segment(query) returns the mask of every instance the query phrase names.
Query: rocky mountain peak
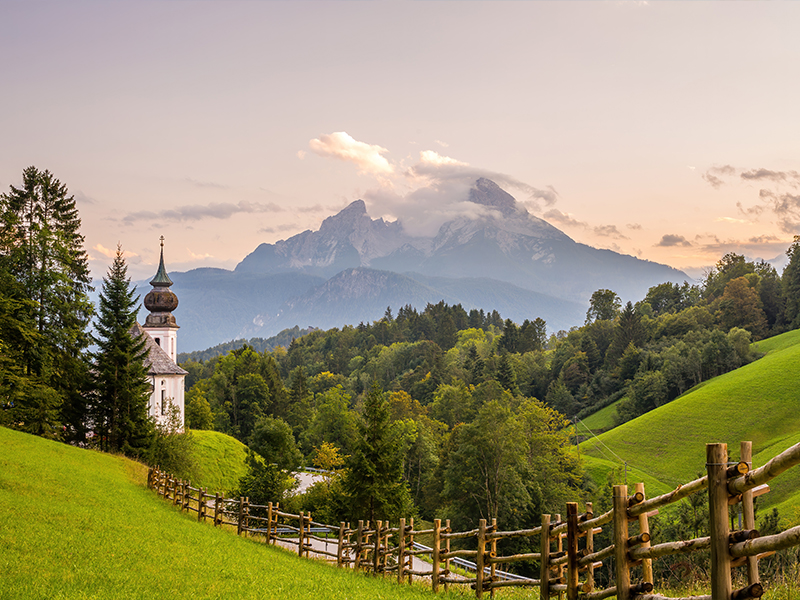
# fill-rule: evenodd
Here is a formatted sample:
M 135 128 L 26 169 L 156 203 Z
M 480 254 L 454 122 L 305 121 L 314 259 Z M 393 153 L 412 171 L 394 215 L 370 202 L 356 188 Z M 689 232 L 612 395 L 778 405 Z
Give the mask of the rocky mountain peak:
M 511 216 L 515 214 L 519 211 L 516 201 L 513 196 L 507 193 L 494 182 L 486 178 L 481 177 L 477 179 L 474 185 L 470 190 L 468 201 L 486 206 L 498 210 L 505 216 Z

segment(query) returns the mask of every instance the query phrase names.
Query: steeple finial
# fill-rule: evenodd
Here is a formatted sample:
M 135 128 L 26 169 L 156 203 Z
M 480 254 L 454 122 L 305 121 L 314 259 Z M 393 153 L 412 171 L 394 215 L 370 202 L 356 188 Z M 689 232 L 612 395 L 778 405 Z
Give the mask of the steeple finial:
M 160 244 L 161 248 L 160 255 L 160 261 L 158 270 L 153 280 L 149 283 L 155 287 L 170 287 L 173 283 L 169 277 L 164 265 L 164 238 L 163 234 L 160 238 Z

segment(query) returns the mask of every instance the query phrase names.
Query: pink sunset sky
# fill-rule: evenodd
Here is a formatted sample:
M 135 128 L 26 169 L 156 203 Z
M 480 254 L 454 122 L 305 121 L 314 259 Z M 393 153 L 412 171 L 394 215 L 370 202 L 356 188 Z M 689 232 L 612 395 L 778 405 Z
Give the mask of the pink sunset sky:
M 94 276 L 104 275 L 117 242 L 122 242 L 134 279 L 155 274 L 159 236 L 164 235 L 170 271 L 206 266 L 232 268 L 261 242 L 274 242 L 311 228 L 355 199 L 365 199 L 371 217 L 400 218 L 412 233 L 427 234 L 464 208 L 463 182 L 473 176 L 491 177 L 537 215 L 581 242 L 686 269 L 694 277 L 729 251 L 769 260 L 782 254 L 800 230 L 800 35 L 800 3 L 783 2 L 269 2 L 50 2 L 2 0 L 0 6 L 0 191 L 20 183 L 22 170 L 30 164 L 53 172 L 77 198 Z

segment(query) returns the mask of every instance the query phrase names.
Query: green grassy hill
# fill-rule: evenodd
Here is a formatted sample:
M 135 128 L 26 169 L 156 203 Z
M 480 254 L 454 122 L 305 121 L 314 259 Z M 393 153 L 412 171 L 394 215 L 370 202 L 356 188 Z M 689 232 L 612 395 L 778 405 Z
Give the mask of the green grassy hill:
M 416 586 L 410 587 L 358 575 L 317 562 L 298 559 L 294 554 L 195 521 L 190 514 L 182 514 L 145 487 L 146 467 L 123 458 L 79 449 L 0 427 L 0 549 L 0 599 L 40 599 L 121 600 L 162 598 L 195 599 L 348 598 L 353 600 L 433 597 L 431 593 Z
M 192 430 L 193 443 L 192 454 L 197 465 L 193 485 L 197 487 L 204 487 L 210 492 L 217 492 L 226 493 L 236 488 L 239 480 L 246 472 L 246 465 L 247 447 L 237 439 L 219 432 L 200 430 Z
M 740 441 L 749 440 L 753 442 L 754 466 L 759 466 L 783 450 L 800 441 L 800 331 L 793 331 L 758 343 L 757 350 L 768 353 L 757 361 L 700 385 L 672 402 L 581 444 L 581 449 L 587 460 L 587 470 L 598 483 L 605 483 L 608 471 L 628 462 L 628 481 L 645 481 L 648 496 L 662 493 L 705 473 L 705 443 L 727 442 L 731 458 L 738 458 Z M 783 518 L 793 516 L 793 507 L 800 504 L 800 470 L 794 469 L 784 474 L 771 485 L 773 491 L 760 499 L 763 506 L 778 506 Z

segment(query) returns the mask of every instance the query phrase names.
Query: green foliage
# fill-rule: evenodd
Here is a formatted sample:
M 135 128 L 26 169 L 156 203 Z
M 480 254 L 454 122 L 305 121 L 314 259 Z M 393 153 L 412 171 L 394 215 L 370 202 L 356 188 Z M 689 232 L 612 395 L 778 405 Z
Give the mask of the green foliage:
M 248 451 L 246 460 L 247 472 L 240 480 L 238 485 L 232 493 L 233 498 L 243 497 L 249 498 L 251 503 L 264 506 L 271 502 L 279 502 L 283 501 L 287 493 L 296 486 L 296 480 L 288 472 L 273 464 L 269 464 L 252 451 Z
M 180 412 L 178 407 L 170 403 L 166 419 L 156 425 L 151 444 L 146 453 L 147 463 L 182 479 L 195 480 L 198 467 L 193 450 L 194 444 L 192 433 L 181 431 Z
M 280 418 L 262 417 L 256 423 L 249 441 L 249 447 L 263 458 L 267 464 L 276 464 L 279 469 L 291 471 L 296 469 L 302 462 L 303 456 L 297 448 L 291 427 Z
M 145 340 L 136 323 L 138 298 L 130 288 L 130 281 L 122 251 L 118 245 L 114 261 L 103 281 L 103 288 L 100 295 L 99 314 L 96 325 L 97 335 L 94 340 L 98 348 L 92 355 L 94 359 L 93 382 L 95 390 L 92 417 L 99 446 L 106 451 L 120 451 L 130 456 L 141 456 L 153 441 L 153 423 L 148 414 L 148 406 L 151 390 L 144 361 L 146 355 Z
M 621 301 L 617 294 L 611 290 L 605 289 L 599 289 L 592 294 L 589 301 L 590 307 L 587 312 L 586 319 L 586 323 L 588 324 L 596 320 L 614 320 L 618 313 L 621 307 Z
M 92 306 L 87 294 L 91 290 L 87 256 L 83 247 L 84 239 L 79 230 L 81 223 L 73 196 L 68 195 L 67 187 L 46 170 L 29 167 L 23 171 L 22 185 L 0 195 L 0 269 L 4 291 L 0 309 L 5 323 L 0 323 L 0 333 L 23 342 L 12 351 L 0 350 L 15 363 L 14 369 L 1 365 L 7 375 L 5 385 L 20 377 L 26 380 L 22 385 L 34 393 L 12 400 L 18 408 L 31 397 L 33 404 L 24 408 L 28 419 L 44 418 L 39 424 L 26 420 L 27 426 L 53 436 L 60 423 L 52 418 L 55 410 L 60 410 L 60 419 L 65 425 L 64 438 L 84 442 L 86 431 L 85 397 L 88 369 L 82 354 L 90 342 L 86 329 L 92 314 Z M 55 390 L 55 395 L 43 388 Z M 33 331 L 37 334 L 34 344 Z
M 401 430 L 391 422 L 386 398 L 377 384 L 373 384 L 364 401 L 364 409 L 358 428 L 359 436 L 352 454 L 346 463 L 347 471 L 343 484 L 343 490 L 348 502 L 348 516 L 353 519 L 394 519 L 412 514 L 413 509 L 407 485 L 402 478 L 403 456 L 405 452 Z
M 214 416 L 208 401 L 203 390 L 198 388 L 194 388 L 185 393 L 185 419 L 187 428 L 191 429 L 206 430 L 213 428 Z
M 785 303 L 785 318 L 789 325 L 793 329 L 800 328 L 800 236 L 795 236 L 793 242 L 787 252 L 789 258 L 789 262 L 784 270 L 782 280 L 783 292 L 783 296 Z

